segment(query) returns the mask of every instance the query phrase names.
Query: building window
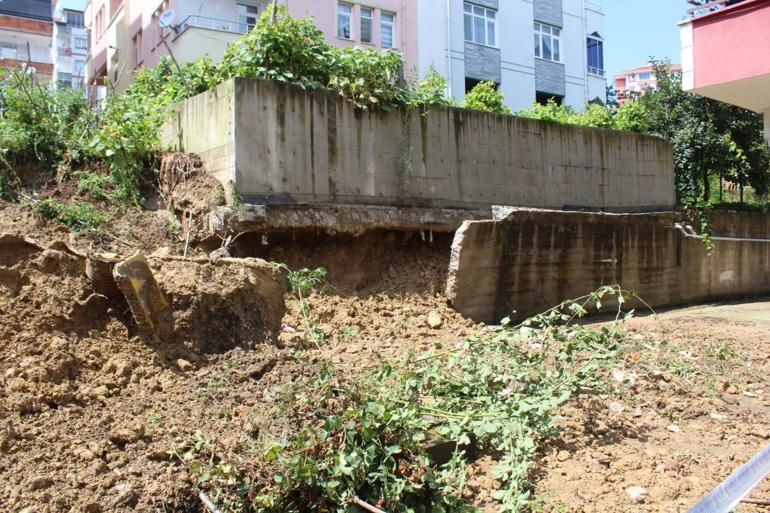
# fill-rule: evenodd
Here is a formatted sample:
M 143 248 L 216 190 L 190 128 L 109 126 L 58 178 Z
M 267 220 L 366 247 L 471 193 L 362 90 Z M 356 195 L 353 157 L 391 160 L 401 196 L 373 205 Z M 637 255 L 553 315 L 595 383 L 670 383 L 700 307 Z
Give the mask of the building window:
M 536 91 L 536 103 L 542 105 L 546 105 L 550 102 L 554 102 L 558 105 L 562 105 L 564 97 L 560 95 L 556 95 L 551 93 Z
M 373 9 L 365 7 L 361 7 L 360 12 L 360 38 L 361 42 L 368 43 L 372 43 L 373 14 Z
M 464 18 L 465 40 L 471 42 L 483 45 L 492 46 L 496 46 L 496 11 L 482 7 L 469 3 L 464 3 Z
M 381 46 L 387 48 L 393 48 L 395 39 L 395 14 L 383 11 L 381 13 Z
M 140 28 L 132 39 L 132 68 L 137 69 L 143 61 L 143 32 Z
M 65 9 L 64 12 L 66 19 L 66 24 L 68 27 L 79 28 L 84 28 L 84 13 Z
M 561 62 L 560 45 L 560 29 L 552 26 L 535 22 L 534 27 L 535 51 L 535 57 L 556 62 Z
M 81 78 L 82 79 L 85 75 L 85 60 L 75 60 L 73 67 L 73 77 Z
M 71 73 L 57 72 L 57 80 L 59 85 L 65 87 L 72 87 L 73 82 L 72 81 L 73 77 Z
M 587 38 L 587 69 L 588 73 L 600 76 L 604 76 L 603 49 L 603 41 L 596 35 L 592 35 Z
M 352 4 L 339 2 L 337 8 L 337 37 L 345 39 L 351 39 L 352 37 L 351 33 L 352 19 Z
M 649 72 L 641 72 L 639 75 L 639 80 L 645 81 L 651 79 L 651 73 Z
M 88 48 L 88 40 L 87 38 L 75 37 L 74 45 L 75 49 L 82 50 L 87 50 Z
M 18 59 L 18 49 L 17 45 L 10 43 L 0 43 L 0 58 L 7 59 Z
M 242 4 L 238 3 L 237 6 L 238 22 L 242 32 L 247 32 L 252 30 L 257 24 L 259 12 L 258 7 L 252 5 Z

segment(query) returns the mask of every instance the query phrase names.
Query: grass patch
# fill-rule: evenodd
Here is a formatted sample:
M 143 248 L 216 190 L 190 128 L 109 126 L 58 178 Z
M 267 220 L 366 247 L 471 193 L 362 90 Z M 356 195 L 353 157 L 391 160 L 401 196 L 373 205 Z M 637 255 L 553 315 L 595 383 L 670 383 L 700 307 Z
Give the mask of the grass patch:
M 103 224 L 110 220 L 110 214 L 100 210 L 92 204 L 87 202 L 82 202 L 64 203 L 54 198 L 47 198 L 32 205 L 32 209 L 39 215 L 47 219 L 55 219 L 77 232 L 97 229 Z

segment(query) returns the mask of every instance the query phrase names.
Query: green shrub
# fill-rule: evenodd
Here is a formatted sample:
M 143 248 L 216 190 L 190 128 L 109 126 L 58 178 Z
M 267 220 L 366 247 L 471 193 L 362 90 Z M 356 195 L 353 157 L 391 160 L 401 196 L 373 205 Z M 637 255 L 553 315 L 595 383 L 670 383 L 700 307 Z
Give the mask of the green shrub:
M 95 199 L 106 201 L 113 199 L 113 191 L 117 185 L 112 175 L 95 173 L 93 172 L 83 171 L 75 173 L 79 194 L 88 194 Z
M 614 120 L 614 126 L 616 129 L 630 131 L 640 133 L 645 133 L 649 131 L 648 115 L 644 105 L 636 101 L 627 101 L 616 109 Z
M 408 93 L 408 104 L 413 107 L 422 106 L 449 106 L 453 104 L 452 99 L 446 96 L 447 90 L 447 81 L 435 68 L 431 67 L 423 78 L 415 81 L 416 83 L 412 85 Z
M 490 112 L 507 114 L 511 114 L 511 110 L 504 104 L 504 94 L 498 91 L 495 83 L 491 81 L 481 82 L 474 87 L 471 91 L 466 94 L 464 101 L 461 106 L 465 108 Z
M 53 89 L 47 84 L 38 84 L 32 76 L 0 68 L 0 118 L 0 163 L 12 174 L 17 166 L 30 165 L 39 171 L 50 171 L 64 159 L 77 160 L 84 156 L 84 147 L 93 119 L 93 112 L 80 91 L 68 88 Z
M 68 227 L 76 231 L 95 230 L 101 225 L 109 220 L 110 216 L 105 212 L 101 211 L 91 204 L 86 202 L 75 202 L 71 204 L 64 203 L 54 198 L 47 198 L 33 204 L 32 209 L 38 214 L 47 219 L 56 219 Z

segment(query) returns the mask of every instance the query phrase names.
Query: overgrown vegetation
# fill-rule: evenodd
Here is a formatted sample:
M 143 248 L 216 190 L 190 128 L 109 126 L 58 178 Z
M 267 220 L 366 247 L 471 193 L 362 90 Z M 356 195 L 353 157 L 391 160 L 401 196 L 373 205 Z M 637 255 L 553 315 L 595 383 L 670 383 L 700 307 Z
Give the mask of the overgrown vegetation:
M 531 501 L 528 476 L 536 450 L 542 442 L 557 433 L 553 419 L 554 409 L 585 389 L 599 385 L 604 362 L 616 355 L 623 334 L 620 323 L 627 316 L 618 309 L 617 322 L 600 329 L 586 328 L 574 321 L 612 296 L 621 307 L 626 296 L 615 287 L 605 287 L 590 295 L 564 303 L 515 327 L 507 321 L 492 336 L 468 339 L 460 347 L 410 358 L 395 367 L 387 365 L 366 374 L 362 380 L 350 381 L 326 366 L 315 383 L 302 389 L 290 408 L 294 417 L 307 420 L 291 439 L 280 440 L 235 459 L 222 458 L 222 453 L 200 434 L 180 444 L 177 453 L 197 481 L 218 505 L 235 512 L 271 512 L 346 511 L 355 500 L 392 512 L 456 512 L 472 510 L 464 497 L 468 468 L 480 454 L 490 455 L 498 462 L 495 472 L 499 485 L 494 497 L 500 504 L 499 511 L 523 511 Z M 428 449 L 432 442 L 447 442 L 455 447 L 446 461 L 437 461 Z
M 465 108 L 505 114 L 511 114 L 511 109 L 504 103 L 504 95 L 498 91 L 495 83 L 490 81 L 478 83 L 472 90 L 467 93 L 461 106 Z

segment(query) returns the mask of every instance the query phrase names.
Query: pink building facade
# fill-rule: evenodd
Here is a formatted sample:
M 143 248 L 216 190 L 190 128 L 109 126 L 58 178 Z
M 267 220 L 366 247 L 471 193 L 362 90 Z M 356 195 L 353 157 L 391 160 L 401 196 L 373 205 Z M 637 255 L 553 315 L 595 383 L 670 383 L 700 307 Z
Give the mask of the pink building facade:
M 148 0 L 91 0 L 86 10 L 86 20 L 91 36 L 92 56 L 87 66 L 89 81 L 95 84 L 110 83 L 118 92 L 128 86 L 137 68 L 156 66 L 161 57 L 169 53 L 169 48 L 180 63 L 191 62 L 206 54 L 214 60 L 220 59 L 228 44 L 250 30 L 263 12 L 273 4 L 271 0 Z M 374 0 L 365 2 L 329 0 L 278 0 L 296 17 L 311 16 L 330 43 L 339 46 L 358 46 L 403 52 L 408 70 L 418 65 L 417 22 L 415 0 Z M 159 19 L 161 14 L 170 9 L 175 13 L 168 28 L 160 27 Z
M 640 95 L 649 89 L 655 89 L 657 86 L 657 80 L 652 66 L 648 65 L 624 71 L 613 77 L 613 83 L 615 87 L 617 95 L 617 101 L 621 104 L 635 95 Z M 683 71 L 681 65 L 675 64 L 669 65 L 669 72 L 676 73 Z
M 683 85 L 685 90 L 764 114 L 765 120 L 765 136 L 770 140 L 770 0 L 734 0 L 707 4 L 691 9 L 692 18 L 681 24 L 683 71 Z

